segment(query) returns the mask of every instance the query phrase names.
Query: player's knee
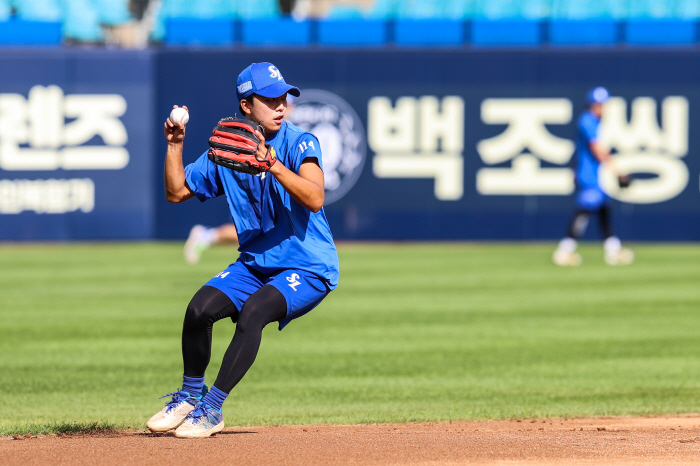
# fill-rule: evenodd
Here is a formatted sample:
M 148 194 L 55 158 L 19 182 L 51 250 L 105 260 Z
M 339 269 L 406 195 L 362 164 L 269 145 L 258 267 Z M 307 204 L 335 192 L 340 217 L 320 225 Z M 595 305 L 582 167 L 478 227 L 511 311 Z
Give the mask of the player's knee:
M 237 328 L 237 332 L 260 332 L 268 324 L 276 320 L 267 305 L 256 300 L 249 300 L 244 306 L 238 317 Z
M 283 319 L 286 315 L 286 311 L 287 307 L 285 298 L 274 286 L 266 285 L 248 299 L 242 308 L 238 316 L 237 328 L 237 332 L 254 331 L 261 331 L 268 324 Z
M 229 298 L 223 293 L 217 289 L 207 286 L 203 286 L 193 297 L 187 307 L 185 315 L 185 326 L 202 326 L 212 324 L 218 320 L 231 315 L 236 312 L 235 307 Z
M 188 305 L 185 314 L 185 325 L 192 326 L 198 326 L 210 324 L 215 315 L 205 306 L 200 303 L 198 303 L 193 300 Z
M 198 326 L 210 324 L 219 319 L 218 315 L 221 307 L 204 292 L 200 291 L 192 298 L 187 307 L 185 315 L 185 325 L 189 325 Z
M 254 305 L 249 306 L 247 304 L 239 314 L 236 326 L 236 332 L 243 333 L 251 331 L 261 331 L 264 327 L 266 323 L 262 322 L 259 317 L 258 307 Z

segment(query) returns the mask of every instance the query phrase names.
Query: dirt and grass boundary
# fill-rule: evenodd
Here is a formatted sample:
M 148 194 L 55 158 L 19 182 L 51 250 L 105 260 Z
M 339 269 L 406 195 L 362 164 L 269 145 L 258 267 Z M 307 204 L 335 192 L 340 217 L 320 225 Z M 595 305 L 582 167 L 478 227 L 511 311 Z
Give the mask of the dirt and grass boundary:
M 157 465 L 186 464 L 191 461 L 207 464 L 265 465 L 379 464 L 386 465 L 413 464 L 439 465 L 446 464 L 590 465 L 667 464 L 697 464 L 700 453 L 700 414 L 677 416 L 584 418 L 580 419 L 530 419 L 402 424 L 256 426 L 228 427 L 221 433 L 209 439 L 181 440 L 170 434 L 154 434 L 141 430 L 88 429 L 44 435 L 31 434 L 0 437 L 0 463 L 36 465 L 141 464 Z

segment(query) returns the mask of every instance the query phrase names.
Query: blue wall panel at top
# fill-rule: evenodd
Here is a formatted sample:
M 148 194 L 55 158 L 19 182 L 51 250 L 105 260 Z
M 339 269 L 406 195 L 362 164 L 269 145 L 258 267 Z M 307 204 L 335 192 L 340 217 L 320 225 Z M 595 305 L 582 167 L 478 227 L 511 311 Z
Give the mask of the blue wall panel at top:
M 696 21 L 684 20 L 632 20 L 626 23 L 625 28 L 625 42 L 629 45 L 645 46 L 654 45 L 663 47 L 676 46 L 694 46 L 697 41 L 697 25 Z
M 691 130 L 700 123 L 694 109 L 700 105 L 698 53 L 694 51 L 552 50 L 459 50 L 335 49 L 331 50 L 265 51 L 236 50 L 200 52 L 165 51 L 158 56 L 158 111 L 163 120 L 172 104 L 190 105 L 191 115 L 184 158 L 188 164 L 207 150 L 206 140 L 217 120 L 238 111 L 232 85 L 240 71 L 252 62 L 271 61 L 281 70 L 286 80 L 303 91 L 290 120 L 318 134 L 323 151 L 327 186 L 325 211 L 336 239 L 556 239 L 563 235 L 574 208 L 571 160 L 576 118 L 584 110 L 583 97 L 591 86 L 606 85 L 617 99 L 618 146 L 626 166 L 643 178 L 629 193 L 612 193 L 628 201 L 613 200 L 614 223 L 622 239 L 653 240 L 700 240 L 700 161 L 697 156 L 700 135 Z M 224 200 L 169 205 L 158 195 L 156 235 L 161 238 L 184 238 L 194 222 L 215 225 L 229 220 Z M 621 104 L 623 115 L 655 107 L 655 120 L 644 123 L 657 127 L 658 141 L 637 140 L 641 132 L 619 118 Z M 515 131 L 516 140 L 492 139 L 503 134 L 509 121 L 525 114 L 525 126 Z M 439 168 L 429 177 L 425 168 L 410 170 L 429 156 Z M 165 79 L 173 69 L 187 70 L 177 82 Z M 165 145 L 160 137 L 156 170 L 161 170 Z M 532 131 L 526 124 L 534 119 L 543 122 L 542 132 Z M 597 238 L 598 230 L 593 224 L 587 238 Z M 216 74 L 202 72 L 214 64 L 219 68 Z M 480 143 L 491 139 L 491 149 Z M 515 176 L 513 184 L 502 181 Z

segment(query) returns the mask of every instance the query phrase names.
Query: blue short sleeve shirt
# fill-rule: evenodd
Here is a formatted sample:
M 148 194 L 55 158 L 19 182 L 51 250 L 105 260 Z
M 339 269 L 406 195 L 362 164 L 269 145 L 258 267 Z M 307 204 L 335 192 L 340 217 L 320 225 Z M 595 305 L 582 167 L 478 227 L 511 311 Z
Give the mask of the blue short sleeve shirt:
M 338 256 L 324 210 L 314 213 L 293 200 L 280 183 L 269 172 L 254 176 L 233 171 L 210 162 L 205 151 L 195 162 L 184 167 L 187 184 L 201 202 L 225 194 L 231 214 L 238 232 L 240 256 L 238 260 L 259 271 L 268 274 L 287 269 L 298 269 L 311 272 L 323 278 L 331 290 L 337 286 L 339 273 Z M 322 170 L 322 158 L 319 141 L 315 136 L 287 122 L 284 122 L 275 136 L 266 142 L 273 146 L 277 154 L 277 163 L 282 163 L 297 175 L 304 160 L 315 158 Z
M 600 163 L 591 152 L 590 147 L 590 143 L 598 141 L 600 120 L 591 111 L 586 111 L 580 117 L 577 124 L 577 136 L 575 141 L 577 162 L 576 171 L 576 179 L 580 188 L 589 188 L 598 187 L 598 172 Z

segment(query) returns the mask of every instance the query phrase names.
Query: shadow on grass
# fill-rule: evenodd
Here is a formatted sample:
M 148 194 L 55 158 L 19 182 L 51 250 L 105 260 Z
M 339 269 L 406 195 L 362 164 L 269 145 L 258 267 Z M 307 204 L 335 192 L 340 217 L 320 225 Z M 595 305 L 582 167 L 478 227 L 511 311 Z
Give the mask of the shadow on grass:
M 117 426 L 116 424 L 105 422 L 80 423 L 76 421 L 72 423 L 67 422 L 46 424 L 31 424 L 19 426 L 0 426 L 0 436 L 25 435 L 45 435 L 49 434 L 72 435 L 116 434 L 130 428 L 130 426 Z

